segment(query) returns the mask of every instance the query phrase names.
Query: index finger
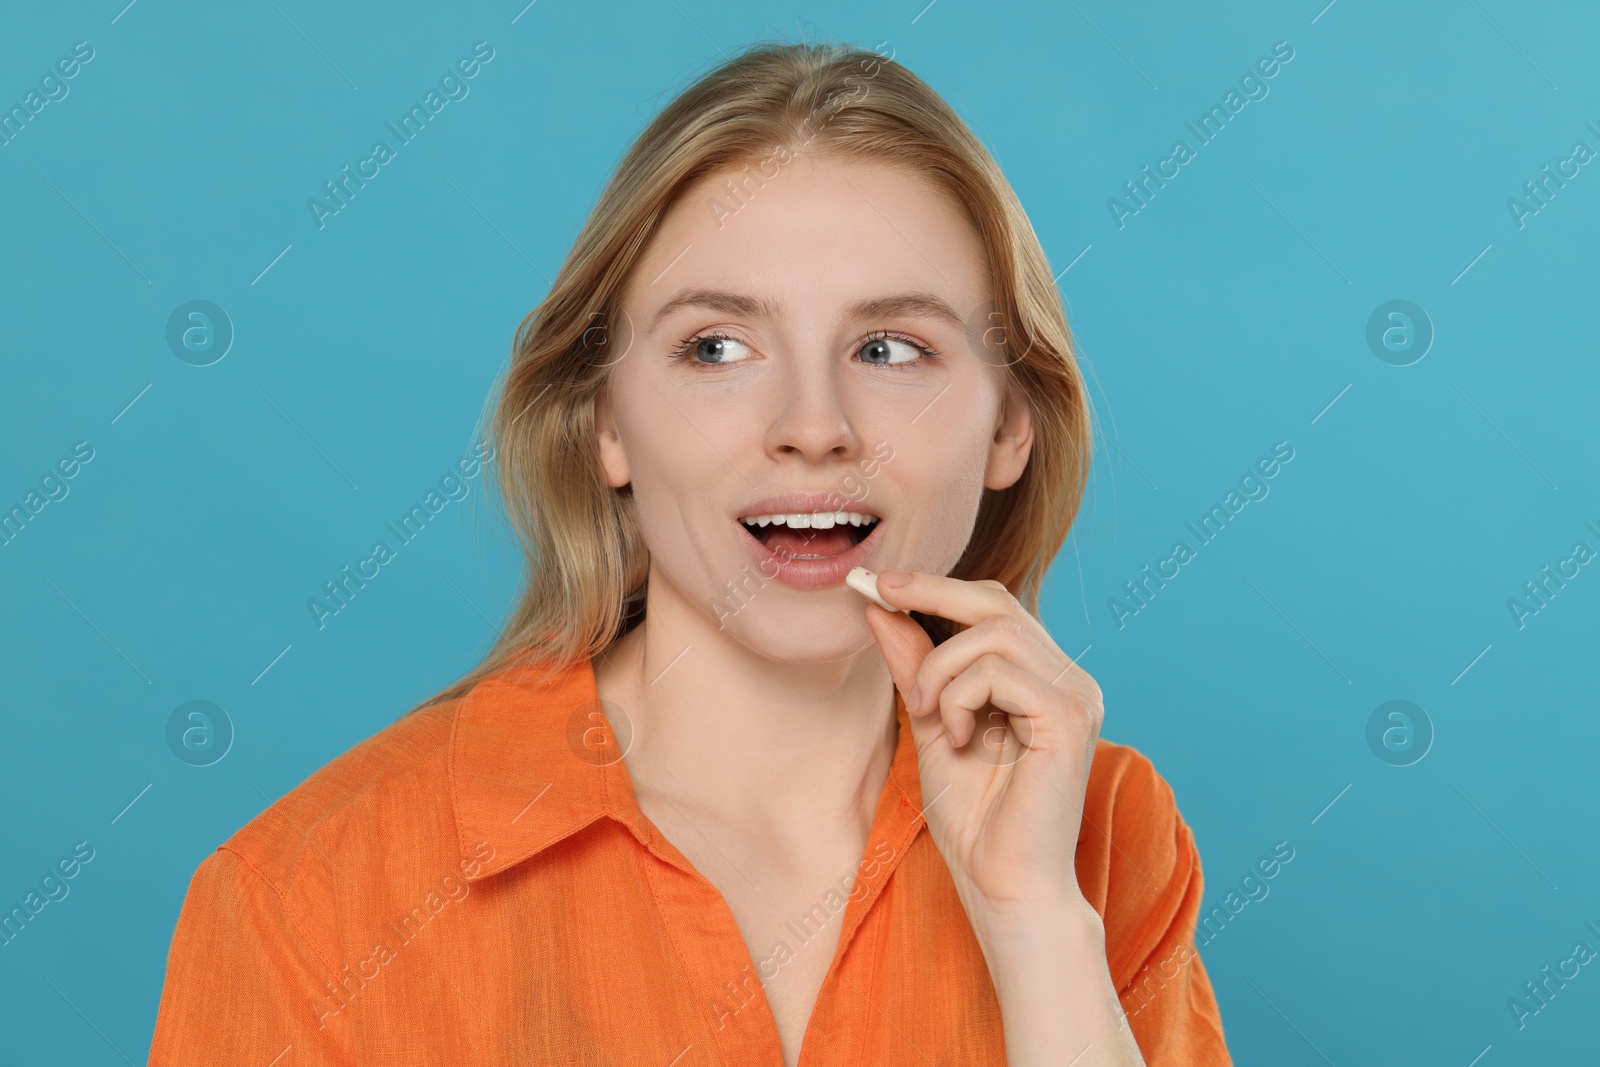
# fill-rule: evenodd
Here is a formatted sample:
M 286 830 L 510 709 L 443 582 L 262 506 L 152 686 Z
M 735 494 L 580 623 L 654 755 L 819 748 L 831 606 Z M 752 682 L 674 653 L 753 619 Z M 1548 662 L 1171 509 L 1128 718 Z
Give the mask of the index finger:
M 880 572 L 876 578 L 879 595 L 896 608 L 914 610 L 943 617 L 970 627 L 994 615 L 1015 613 L 1020 605 L 1003 583 L 990 579 L 970 581 L 920 572 L 894 571 Z

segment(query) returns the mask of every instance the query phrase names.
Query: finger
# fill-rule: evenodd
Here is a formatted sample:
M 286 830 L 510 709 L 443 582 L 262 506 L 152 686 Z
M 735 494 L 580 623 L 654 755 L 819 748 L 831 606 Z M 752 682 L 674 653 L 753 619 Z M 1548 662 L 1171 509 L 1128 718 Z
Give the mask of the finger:
M 1038 709 L 1047 698 L 1037 677 L 1019 669 L 999 655 L 986 653 L 944 685 L 935 706 L 953 747 L 963 747 L 979 727 L 992 728 L 1000 723 L 986 719 L 980 722 L 980 715 L 991 706 L 1006 713 L 1027 716 L 1030 708 Z
M 992 705 L 979 713 L 969 748 L 972 754 L 981 756 L 994 766 L 1012 766 L 1019 762 L 1030 749 L 1022 740 L 1008 713 Z
M 890 612 L 868 602 L 865 606 L 866 618 L 887 664 L 894 684 L 910 710 L 909 695 L 915 686 L 918 671 L 925 658 L 934 647 L 931 639 L 919 624 L 907 615 L 897 612 Z
M 881 596 L 896 608 L 915 610 L 940 616 L 970 627 L 993 615 L 1015 611 L 1032 618 L 1003 584 L 992 579 L 970 581 L 920 572 L 886 571 L 877 575 L 877 588 Z M 896 585 L 890 583 L 901 577 L 905 578 L 904 584 Z
M 1026 748 L 1050 748 L 1061 744 L 1076 751 L 1095 744 L 1103 718 L 1101 703 L 1087 694 L 1065 693 L 996 654 L 986 654 L 946 685 L 938 702 L 940 716 L 955 748 L 965 744 L 980 726 L 988 729 L 1006 724 L 978 717 L 991 705 L 1009 716 L 1009 725 Z
M 917 700 L 907 699 L 908 710 L 915 714 L 933 708 L 944 686 L 983 655 L 991 653 L 1002 655 L 1024 670 L 1050 683 L 1072 687 L 1089 676 L 1052 643 L 1047 647 L 1038 640 L 1023 620 L 1011 613 L 991 617 L 943 642 L 928 654 L 918 671 L 914 691 Z

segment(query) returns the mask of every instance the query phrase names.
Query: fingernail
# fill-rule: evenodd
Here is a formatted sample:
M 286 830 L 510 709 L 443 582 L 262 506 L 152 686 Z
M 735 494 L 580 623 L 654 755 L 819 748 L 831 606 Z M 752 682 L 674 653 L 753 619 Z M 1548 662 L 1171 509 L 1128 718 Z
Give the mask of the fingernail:
M 920 705 L 920 685 L 914 685 L 909 695 L 906 699 L 906 704 L 909 711 L 916 711 Z
M 897 588 L 908 584 L 912 578 L 911 573 L 896 571 L 884 571 L 878 575 L 879 581 L 884 585 L 891 588 Z

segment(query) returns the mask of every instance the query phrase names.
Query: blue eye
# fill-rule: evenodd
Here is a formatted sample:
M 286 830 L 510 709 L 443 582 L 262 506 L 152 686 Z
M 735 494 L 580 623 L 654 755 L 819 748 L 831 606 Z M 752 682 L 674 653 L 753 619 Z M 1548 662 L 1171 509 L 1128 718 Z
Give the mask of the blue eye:
M 883 330 L 879 330 L 870 335 L 858 348 L 858 352 L 870 352 L 874 355 L 862 361 L 877 365 L 899 367 L 914 365 L 936 355 L 931 349 L 903 335 Z M 920 358 L 916 357 L 904 360 L 893 360 L 890 342 L 897 342 L 920 353 Z M 876 358 L 881 355 L 882 359 Z
M 728 345 L 743 345 L 738 340 L 722 333 L 710 333 L 693 337 L 680 341 L 673 353 L 673 358 L 685 360 L 699 366 L 710 366 L 741 361 L 736 359 L 730 360 L 723 359 L 701 360 L 697 357 L 703 354 L 709 354 L 713 356 L 724 355 L 728 352 Z
M 898 370 L 906 370 L 939 356 L 938 352 L 901 334 L 880 330 L 864 339 L 855 350 L 862 363 L 878 366 L 892 366 Z M 730 363 L 742 363 L 750 357 L 750 346 L 724 333 L 708 333 L 679 340 L 671 357 L 694 366 L 724 366 Z

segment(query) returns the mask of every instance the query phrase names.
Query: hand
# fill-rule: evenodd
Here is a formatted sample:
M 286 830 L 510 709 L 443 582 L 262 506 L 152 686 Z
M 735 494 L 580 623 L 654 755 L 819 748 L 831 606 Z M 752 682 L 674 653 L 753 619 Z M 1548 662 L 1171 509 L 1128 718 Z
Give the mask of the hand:
M 907 707 L 918 758 L 924 816 L 930 833 L 947 864 L 969 917 L 975 922 L 1033 913 L 1066 904 L 1088 908 L 1076 879 L 1075 855 L 1088 776 L 1104 715 L 1100 686 L 1054 643 L 1044 626 L 998 581 L 967 581 L 922 573 L 889 571 L 877 575 L 878 593 L 893 606 L 939 615 L 970 627 L 937 647 L 912 617 L 866 604 L 867 618 Z

